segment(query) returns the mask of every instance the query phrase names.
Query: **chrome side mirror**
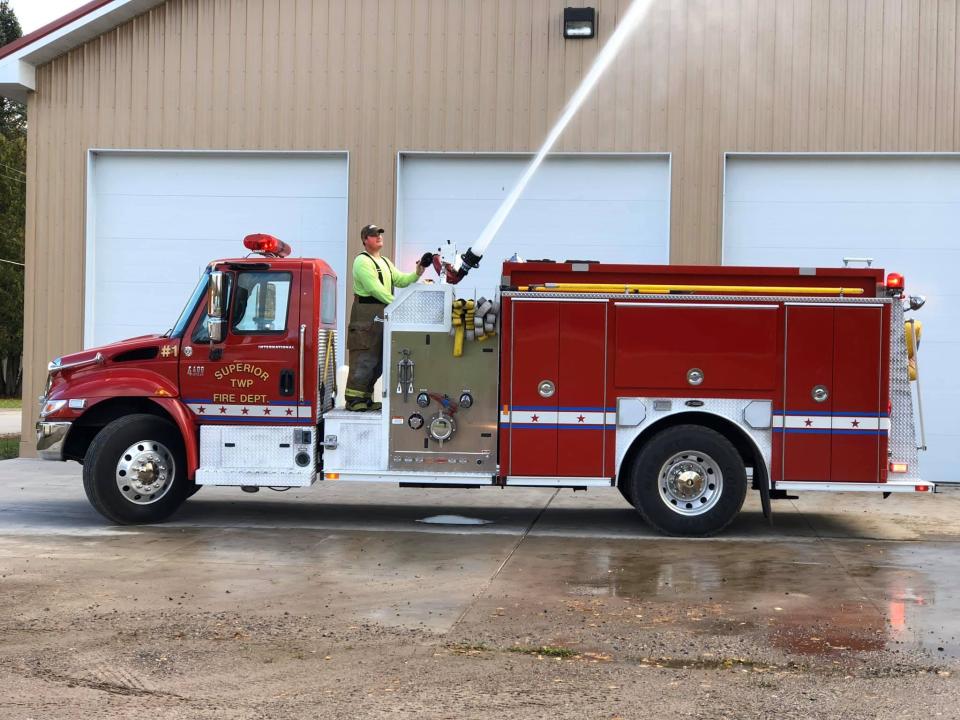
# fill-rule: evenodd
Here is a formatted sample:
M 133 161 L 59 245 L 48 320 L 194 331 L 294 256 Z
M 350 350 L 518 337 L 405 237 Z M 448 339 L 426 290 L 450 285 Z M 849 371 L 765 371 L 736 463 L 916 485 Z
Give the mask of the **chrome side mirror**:
M 914 311 L 920 309 L 925 303 L 925 296 L 919 295 L 912 295 L 908 297 L 909 309 Z
M 211 344 L 222 342 L 224 335 L 225 313 L 225 277 L 222 271 L 212 271 L 210 275 L 207 303 L 207 329 Z

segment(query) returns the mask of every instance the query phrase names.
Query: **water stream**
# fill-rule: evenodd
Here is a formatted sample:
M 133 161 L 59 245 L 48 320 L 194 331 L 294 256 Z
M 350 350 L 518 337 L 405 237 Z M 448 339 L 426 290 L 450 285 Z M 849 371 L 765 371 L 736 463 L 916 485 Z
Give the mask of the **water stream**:
M 486 250 L 545 158 L 629 37 L 633 31 L 646 16 L 654 0 L 634 0 L 629 7 L 607 42 L 596 57 L 592 66 L 568 102 L 558 120 L 548 134 L 543 144 L 531 162 L 490 220 L 471 249 L 476 256 L 483 256 Z

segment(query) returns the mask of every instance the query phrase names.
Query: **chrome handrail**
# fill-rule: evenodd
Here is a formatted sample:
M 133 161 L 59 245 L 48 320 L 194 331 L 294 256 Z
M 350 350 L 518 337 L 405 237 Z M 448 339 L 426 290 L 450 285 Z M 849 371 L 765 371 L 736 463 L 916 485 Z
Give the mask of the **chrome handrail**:
M 916 341 L 916 326 L 913 319 L 905 321 L 913 326 L 913 331 L 909 333 L 914 364 L 915 377 L 917 396 L 917 405 L 920 436 L 920 444 L 917 449 L 926 451 L 927 447 L 926 445 L 922 403 L 918 349 Z
M 305 337 L 307 326 L 306 324 L 302 324 L 299 329 L 299 402 L 304 403 L 304 369 Z

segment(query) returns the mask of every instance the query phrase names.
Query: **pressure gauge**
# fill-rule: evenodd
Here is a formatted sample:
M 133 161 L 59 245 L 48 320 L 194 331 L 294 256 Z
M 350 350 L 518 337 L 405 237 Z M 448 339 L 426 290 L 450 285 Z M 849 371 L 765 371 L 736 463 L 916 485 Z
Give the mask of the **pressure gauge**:
M 423 408 L 427 407 L 430 403 L 429 395 L 425 392 L 422 392 L 417 395 L 416 401 L 419 406 Z
M 472 395 L 468 392 L 463 392 L 459 399 L 459 407 L 466 409 L 472 407 L 473 403 L 473 399 Z
M 415 413 L 409 416 L 408 423 L 409 427 L 414 430 L 418 430 L 422 428 L 424 424 L 424 420 L 423 416 L 418 413 Z

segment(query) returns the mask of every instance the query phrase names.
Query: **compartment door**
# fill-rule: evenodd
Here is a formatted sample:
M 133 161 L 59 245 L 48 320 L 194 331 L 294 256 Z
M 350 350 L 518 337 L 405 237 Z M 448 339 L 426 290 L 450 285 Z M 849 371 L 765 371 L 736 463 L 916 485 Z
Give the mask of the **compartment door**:
M 832 418 L 834 386 L 834 306 L 788 305 L 785 309 L 786 315 L 784 393 L 782 410 L 777 417 L 777 430 L 782 440 L 782 480 L 828 482 L 831 478 Z
M 507 474 L 511 476 L 544 477 L 556 477 L 558 470 L 558 407 L 559 359 L 560 303 L 516 300 L 512 304 L 511 341 L 511 385 L 509 415 L 510 428 L 509 455 L 507 459 Z
M 831 479 L 835 482 L 880 482 L 881 454 L 881 438 L 886 438 L 886 408 L 881 406 L 883 323 L 882 306 L 861 305 L 835 308 L 833 395 L 833 415 L 831 461 Z
M 587 477 L 598 478 L 604 476 L 604 439 L 606 428 L 606 351 L 607 301 L 594 302 L 562 303 L 560 309 L 558 399 L 558 450 L 557 475 L 563 477 Z

